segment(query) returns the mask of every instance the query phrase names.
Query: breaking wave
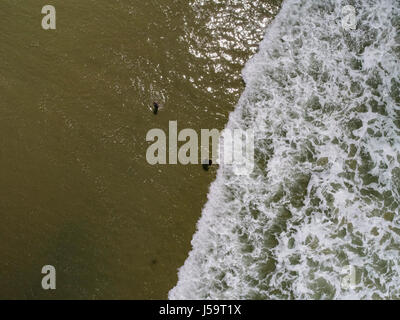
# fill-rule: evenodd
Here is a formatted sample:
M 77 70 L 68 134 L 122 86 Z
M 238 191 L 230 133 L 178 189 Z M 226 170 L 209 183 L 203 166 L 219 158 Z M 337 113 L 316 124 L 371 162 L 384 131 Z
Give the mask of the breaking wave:
M 400 2 L 395 0 L 322 1 L 287 0 L 267 31 L 258 53 L 247 63 L 243 71 L 246 88 L 228 122 L 227 128 L 253 128 L 255 132 L 255 169 L 250 176 L 236 176 L 228 168 L 220 168 L 212 185 L 192 242 L 192 251 L 180 270 L 178 284 L 168 293 L 171 299 L 400 299 L 400 78 Z M 342 26 L 342 8 L 349 4 L 355 7 L 357 29 L 345 31 Z

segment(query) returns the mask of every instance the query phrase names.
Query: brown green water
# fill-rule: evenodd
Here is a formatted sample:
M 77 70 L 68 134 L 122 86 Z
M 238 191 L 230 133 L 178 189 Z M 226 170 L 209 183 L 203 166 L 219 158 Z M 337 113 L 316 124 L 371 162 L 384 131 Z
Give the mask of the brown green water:
M 29 299 L 57 298 L 62 299 L 164 299 L 177 280 L 177 270 L 183 263 L 190 248 L 190 242 L 207 195 L 208 186 L 215 176 L 215 169 L 205 173 L 200 166 L 169 165 L 151 166 L 146 161 L 146 132 L 154 127 L 168 130 L 168 121 L 178 120 L 178 129 L 223 128 L 243 89 L 240 72 L 245 62 L 255 52 L 267 25 L 279 8 L 279 1 L 148 1 L 120 0 L 51 1 L 57 11 L 57 30 L 44 31 L 41 27 L 41 8 L 47 3 L 35 0 L 18 1 L 4 0 L 0 2 L 0 163 L 0 298 Z M 57 290 L 45 292 L 41 287 L 41 267 L 48 264 L 54 265 L 57 271 Z M 163 106 L 158 115 L 154 116 L 148 106 L 153 100 L 159 100 Z

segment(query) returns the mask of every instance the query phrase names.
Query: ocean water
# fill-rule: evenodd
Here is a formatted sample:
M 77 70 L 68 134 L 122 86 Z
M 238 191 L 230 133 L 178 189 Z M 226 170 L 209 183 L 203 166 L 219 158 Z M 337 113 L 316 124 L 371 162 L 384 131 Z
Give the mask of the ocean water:
M 177 280 L 176 269 L 183 264 L 191 247 L 190 242 L 216 170 L 204 171 L 200 165 L 150 165 L 146 160 L 146 152 L 151 143 L 146 141 L 146 132 L 157 127 L 168 133 L 169 121 L 178 121 L 178 129 L 223 129 L 244 88 L 240 75 L 243 65 L 257 50 L 266 28 L 279 9 L 281 0 L 156 0 L 152 1 L 130 0 L 52 0 L 57 13 L 57 30 L 43 30 L 41 26 L 43 2 L 35 0 L 3 0 L 0 6 L 0 113 L 0 299 L 164 299 Z M 49 264 L 56 268 L 58 290 L 42 290 L 42 266 Z M 155 99 L 162 107 L 156 117 L 151 106 Z
M 192 241 L 192 250 L 178 274 L 178 284 L 168 293 L 171 299 L 400 299 L 400 294 L 400 69 L 400 2 L 395 0 L 327 1 L 285 0 L 279 13 L 268 27 L 258 52 L 246 65 L 242 73 L 246 88 L 228 122 L 227 128 L 253 128 L 255 132 L 255 169 L 250 176 L 236 176 L 226 167 L 220 168 L 210 190 Z M 355 6 L 357 29 L 345 31 L 342 27 L 342 8 L 345 4 Z

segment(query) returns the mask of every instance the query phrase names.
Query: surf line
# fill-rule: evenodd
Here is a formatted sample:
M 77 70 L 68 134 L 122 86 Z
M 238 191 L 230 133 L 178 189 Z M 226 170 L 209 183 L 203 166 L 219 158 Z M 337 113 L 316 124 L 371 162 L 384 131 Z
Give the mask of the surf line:
M 170 306 L 167 303 L 166 307 L 160 307 L 159 315 L 186 315 L 186 317 L 190 317 L 193 311 L 194 307 L 182 307 L 176 306 L 178 307 Z

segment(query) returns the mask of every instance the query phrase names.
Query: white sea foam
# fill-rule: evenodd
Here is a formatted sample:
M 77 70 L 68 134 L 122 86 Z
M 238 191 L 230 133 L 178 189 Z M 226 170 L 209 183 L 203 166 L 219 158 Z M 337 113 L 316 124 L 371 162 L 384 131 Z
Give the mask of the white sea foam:
M 394 0 L 332 1 L 287 0 L 267 31 L 258 53 L 246 65 L 243 72 L 246 88 L 234 112 L 230 116 L 227 128 L 254 128 L 256 136 L 255 143 L 256 168 L 251 176 L 235 176 L 226 168 L 220 169 L 212 185 L 192 242 L 193 249 L 179 272 L 179 281 L 169 294 L 169 299 L 252 299 L 303 298 L 329 299 L 358 298 L 364 299 L 387 298 L 400 298 L 400 87 L 400 2 Z M 355 7 L 357 15 L 357 29 L 344 31 L 341 24 L 341 8 L 349 4 Z M 344 286 L 342 281 L 348 266 L 353 266 L 356 276 L 352 287 Z

